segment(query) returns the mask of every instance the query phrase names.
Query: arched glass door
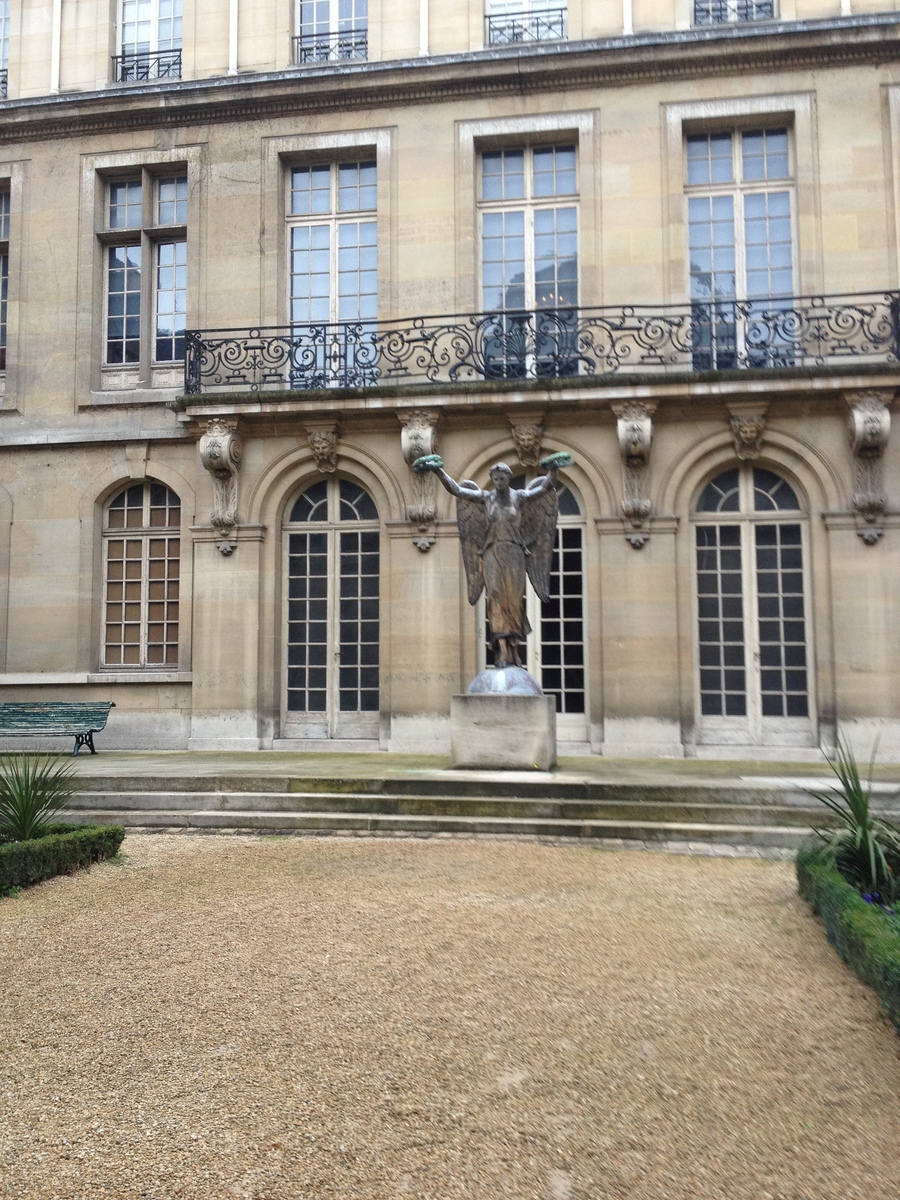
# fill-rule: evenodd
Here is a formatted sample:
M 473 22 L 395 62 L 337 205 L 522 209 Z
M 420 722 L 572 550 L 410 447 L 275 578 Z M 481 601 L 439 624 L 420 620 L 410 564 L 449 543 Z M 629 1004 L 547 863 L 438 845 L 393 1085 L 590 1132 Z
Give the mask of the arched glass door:
M 695 513 L 697 621 L 697 662 L 696 681 L 701 743 L 791 746 L 810 745 L 813 731 L 813 700 L 811 683 L 805 571 L 806 524 L 797 494 L 788 482 L 770 470 L 748 464 L 721 472 L 701 490 Z
M 377 508 L 368 493 L 356 482 L 332 477 L 307 487 L 292 505 L 285 526 L 285 559 L 287 566 L 287 598 L 285 608 L 285 674 L 283 730 L 284 737 L 321 738 L 374 738 L 378 737 L 380 636 L 379 589 L 379 530 Z

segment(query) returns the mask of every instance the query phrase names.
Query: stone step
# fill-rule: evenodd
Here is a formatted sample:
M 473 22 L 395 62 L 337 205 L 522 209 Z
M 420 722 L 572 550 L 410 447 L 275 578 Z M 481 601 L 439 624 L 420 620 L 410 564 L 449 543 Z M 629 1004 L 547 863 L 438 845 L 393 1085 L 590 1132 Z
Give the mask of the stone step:
M 555 817 L 421 816 L 410 814 L 212 810 L 156 809 L 143 810 L 89 809 L 79 811 L 79 819 L 104 823 L 117 823 L 132 827 L 168 827 L 243 830 L 255 832 L 299 832 L 400 833 L 432 835 L 437 833 L 515 835 L 668 842 L 708 842 L 788 848 L 797 847 L 809 831 L 804 827 L 754 824 L 601 819 L 567 819 Z
M 442 819 L 475 817 L 529 820 L 533 818 L 575 820 L 637 820 L 661 822 L 797 826 L 806 829 L 812 824 L 833 824 L 835 819 L 823 806 L 769 805 L 741 803 L 714 804 L 704 798 L 694 803 L 637 799 L 629 796 L 615 800 L 510 799 L 495 797 L 416 796 L 383 794 L 265 793 L 130 792 L 113 795 L 83 792 L 71 797 L 70 810 L 104 810 L 124 813 L 160 810 L 171 812 L 213 811 L 291 813 L 327 812 L 347 815 L 386 815 Z

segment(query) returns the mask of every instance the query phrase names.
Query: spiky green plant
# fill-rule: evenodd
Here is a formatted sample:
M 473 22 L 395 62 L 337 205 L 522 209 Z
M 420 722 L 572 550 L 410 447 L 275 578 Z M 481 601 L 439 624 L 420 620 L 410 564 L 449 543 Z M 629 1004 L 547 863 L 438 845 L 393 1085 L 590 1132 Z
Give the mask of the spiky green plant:
M 69 760 L 53 754 L 27 754 L 23 755 L 7 755 L 0 758 L 0 841 L 12 842 L 28 840 L 37 836 L 43 827 L 63 810 L 77 787 L 74 764 Z
M 848 743 L 839 735 L 833 756 L 826 757 L 838 783 L 833 791 L 809 790 L 809 794 L 825 805 L 840 820 L 837 829 L 814 830 L 826 843 L 828 856 L 847 880 L 863 894 L 890 904 L 897 896 L 897 871 L 900 866 L 900 830 L 874 815 L 871 804 L 871 794 L 877 744 L 873 748 L 866 780 L 862 779 L 856 759 Z

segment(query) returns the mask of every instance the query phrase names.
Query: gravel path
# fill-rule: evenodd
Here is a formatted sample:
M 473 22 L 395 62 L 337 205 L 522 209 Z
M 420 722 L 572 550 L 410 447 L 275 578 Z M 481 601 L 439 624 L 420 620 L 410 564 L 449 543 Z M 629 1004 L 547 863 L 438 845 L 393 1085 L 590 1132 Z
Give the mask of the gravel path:
M 900 1200 L 900 1041 L 878 1015 L 876 999 L 841 965 L 795 891 L 792 866 L 779 862 L 638 854 L 504 842 L 153 836 L 127 838 L 125 858 L 0 901 L 0 1192 L 1 1200 L 232 1200 L 457 1200 Z

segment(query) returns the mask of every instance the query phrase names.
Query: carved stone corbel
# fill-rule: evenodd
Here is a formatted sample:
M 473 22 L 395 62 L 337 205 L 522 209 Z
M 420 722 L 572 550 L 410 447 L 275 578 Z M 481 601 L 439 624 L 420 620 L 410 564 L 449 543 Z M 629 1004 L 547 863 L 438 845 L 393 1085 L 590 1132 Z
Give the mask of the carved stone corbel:
M 621 507 L 626 523 L 626 539 L 633 548 L 641 549 L 649 539 L 648 523 L 652 507 L 649 497 L 649 467 L 652 436 L 652 419 L 656 409 L 656 403 L 643 401 L 616 403 L 610 405 L 617 419 L 617 435 L 623 467 L 623 498 Z
M 768 405 L 765 401 L 749 401 L 745 402 L 731 402 L 726 405 L 729 415 L 730 424 L 734 440 L 735 454 L 740 461 L 754 461 L 759 457 L 766 428 L 766 416 Z
M 410 471 L 410 489 L 411 501 L 407 506 L 407 517 L 414 529 L 413 544 L 425 554 L 435 542 L 434 529 L 437 514 L 436 499 L 437 479 L 432 472 L 417 473 Z M 437 444 L 437 423 L 440 415 L 435 411 L 421 410 L 397 413 L 401 424 L 401 448 L 404 459 L 410 468 L 417 458 L 435 453 Z
M 237 433 L 237 423 L 212 418 L 208 423 L 198 443 L 201 462 L 212 478 L 214 495 L 213 507 L 209 521 L 220 537 L 215 546 L 226 557 L 234 552 L 237 543 L 233 536 L 238 520 L 238 480 L 243 451 L 242 445 Z
M 543 425 L 540 414 L 508 414 L 508 418 L 512 437 L 519 461 L 524 466 L 534 468 L 538 467 L 542 454 Z
M 851 503 L 857 518 L 857 533 L 867 545 L 873 545 L 884 535 L 882 521 L 887 505 L 883 475 L 883 458 L 890 434 L 890 407 L 895 394 L 890 390 L 873 390 L 846 393 L 845 398 L 849 406 L 849 438 L 855 462 L 855 480 Z
M 337 468 L 337 464 L 340 433 L 339 423 L 333 420 L 318 422 L 307 422 L 305 426 L 308 443 L 313 455 L 318 470 L 323 473 L 328 474 L 334 473 Z

